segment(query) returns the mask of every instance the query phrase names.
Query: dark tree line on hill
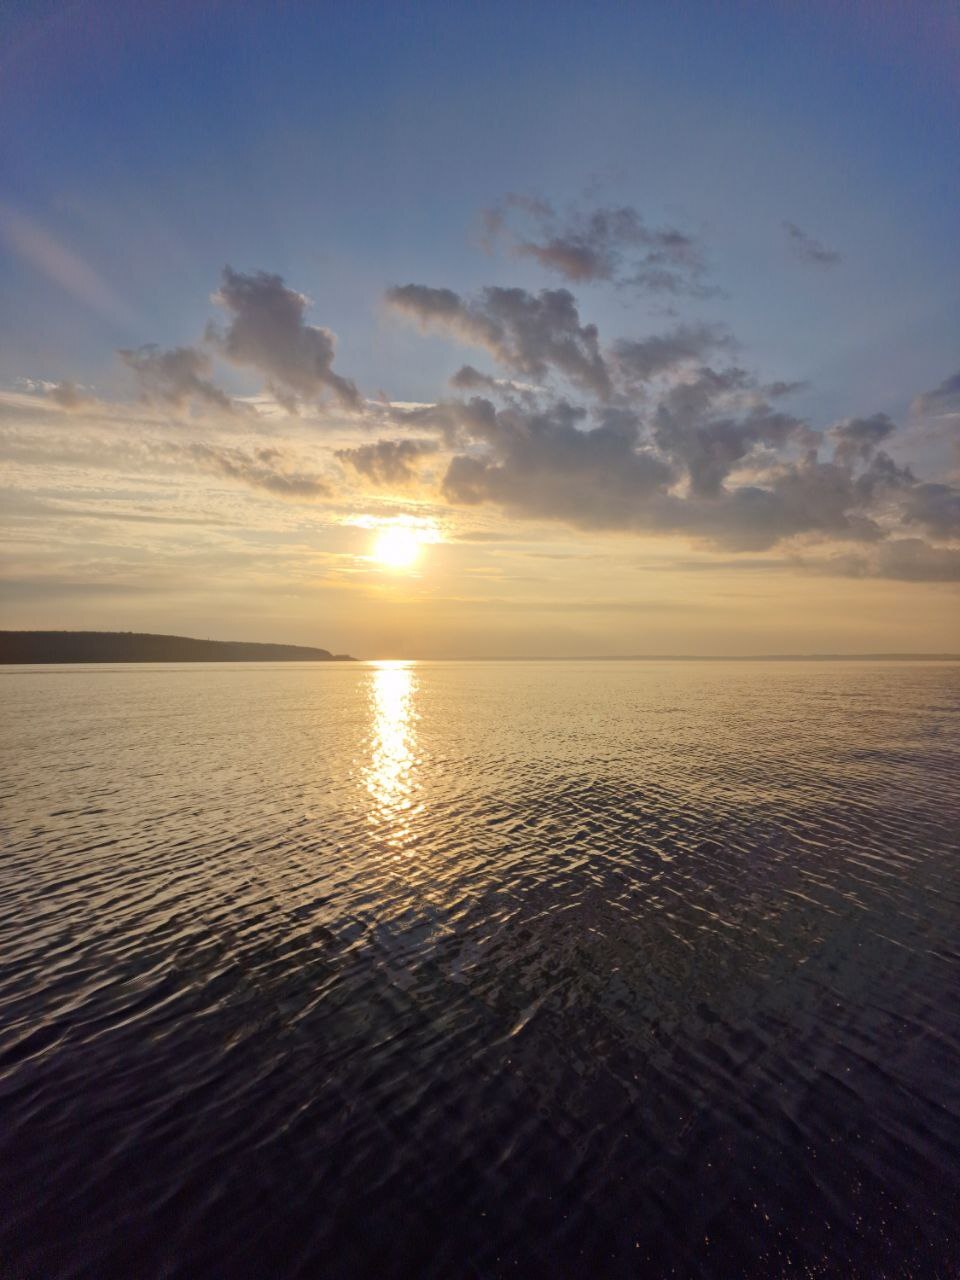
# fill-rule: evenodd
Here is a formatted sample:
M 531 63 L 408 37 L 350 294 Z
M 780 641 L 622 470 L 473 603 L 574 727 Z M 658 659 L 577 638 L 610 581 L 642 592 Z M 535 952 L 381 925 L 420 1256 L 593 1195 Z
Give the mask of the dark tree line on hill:
M 214 641 L 175 636 L 121 632 L 26 631 L 1 631 L 0 636 L 0 664 L 19 664 L 139 662 L 349 661 L 348 655 L 335 655 L 324 649 L 292 645 Z

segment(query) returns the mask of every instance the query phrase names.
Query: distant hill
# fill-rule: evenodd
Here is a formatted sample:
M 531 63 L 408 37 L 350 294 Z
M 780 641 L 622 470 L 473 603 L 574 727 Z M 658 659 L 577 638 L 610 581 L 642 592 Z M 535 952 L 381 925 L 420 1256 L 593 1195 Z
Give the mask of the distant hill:
M 354 661 L 347 655 L 335 655 L 324 649 L 291 645 L 216 641 L 175 636 L 121 632 L 44 631 L 0 631 L 0 664 L 22 664 L 143 662 Z

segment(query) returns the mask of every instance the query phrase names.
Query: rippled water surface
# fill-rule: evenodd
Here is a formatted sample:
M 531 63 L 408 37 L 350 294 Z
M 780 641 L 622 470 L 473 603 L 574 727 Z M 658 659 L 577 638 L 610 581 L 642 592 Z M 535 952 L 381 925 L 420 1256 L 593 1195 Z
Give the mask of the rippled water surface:
M 4 669 L 0 926 L 0 1275 L 18 1277 L 436 1276 L 929 1277 L 957 1275 L 960 1142 L 960 667 L 944 664 L 579 662 Z

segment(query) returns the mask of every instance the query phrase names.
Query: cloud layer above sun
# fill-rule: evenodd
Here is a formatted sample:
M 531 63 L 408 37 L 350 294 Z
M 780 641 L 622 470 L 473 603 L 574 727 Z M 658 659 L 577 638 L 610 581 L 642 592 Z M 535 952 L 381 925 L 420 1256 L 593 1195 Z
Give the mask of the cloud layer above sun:
M 237 489 L 323 524 L 379 503 L 388 518 L 429 515 L 456 542 L 481 520 L 488 541 L 524 526 L 576 537 L 600 555 L 613 538 L 733 567 L 768 563 L 782 573 L 939 584 L 960 579 L 960 497 L 949 447 L 960 423 L 960 375 L 949 370 L 935 389 L 915 388 L 911 414 L 900 424 L 867 403 L 860 414 L 816 425 L 790 407 L 804 385 L 756 368 L 735 334 L 721 322 L 674 313 L 671 300 L 716 299 L 706 244 L 684 228 L 652 224 L 632 206 L 598 206 L 559 211 L 544 200 L 512 196 L 482 212 L 478 252 L 487 254 L 494 283 L 464 292 L 453 279 L 383 282 L 380 324 L 444 344 L 450 372 L 431 398 L 414 404 L 391 397 L 389 389 L 359 387 L 338 353 L 335 315 L 275 272 L 224 267 L 220 281 L 202 282 L 211 310 L 203 330 L 167 348 L 150 341 L 117 352 L 132 392 L 127 400 L 105 399 L 93 387 L 25 378 L 2 398 L 7 458 L 19 470 L 12 519 L 31 502 L 57 515 L 43 492 L 63 469 L 130 477 L 131 485 L 171 488 L 183 475 Z M 842 254 L 788 222 L 783 247 L 812 272 L 843 270 Z M 598 289 L 620 298 L 621 331 L 604 333 L 589 314 Z M 216 539 L 202 510 L 178 508 L 171 493 L 167 520 L 185 519 L 215 555 Z M 914 461 L 913 450 L 928 438 L 941 441 L 935 470 Z M 503 282 L 520 262 L 543 273 L 540 287 Z M 11 575 L 22 588 L 30 576 L 30 551 Z M 110 567 L 93 565 L 91 583 L 110 584 Z
M 658 332 L 627 333 L 602 336 L 569 288 L 491 286 L 465 297 L 447 284 L 413 282 L 386 287 L 383 304 L 392 315 L 450 343 L 451 377 L 434 402 L 411 407 L 364 397 L 351 378 L 335 368 L 336 338 L 332 328 L 310 322 L 311 300 L 273 273 L 226 268 L 211 301 L 226 314 L 226 325 L 212 319 L 196 343 L 161 351 L 154 343 L 118 353 L 132 373 L 142 400 L 191 423 L 190 439 L 177 445 L 183 459 L 283 497 L 307 499 L 336 493 L 338 468 L 396 495 L 423 487 L 421 465 L 428 462 L 437 498 L 453 507 L 493 506 L 516 518 L 560 521 L 584 530 L 623 530 L 685 538 L 735 551 L 762 551 L 796 539 L 854 550 L 835 564 L 899 576 L 945 578 L 960 572 L 960 489 L 936 478 L 924 478 L 888 451 L 903 433 L 886 415 L 869 412 L 817 429 L 789 409 L 794 384 L 759 377 L 732 334 L 719 325 L 666 323 Z M 532 255 L 549 274 L 653 292 L 703 289 L 705 251 L 692 236 L 675 228 L 650 228 L 633 207 L 598 208 L 562 219 L 545 201 L 513 197 L 484 215 L 493 248 L 509 235 L 508 254 Z M 355 432 L 357 444 L 333 449 L 324 475 L 305 475 L 276 443 L 245 453 L 241 448 L 205 436 L 213 418 L 259 424 L 271 441 L 280 434 L 275 408 L 290 416 L 311 413 L 318 442 L 331 430 Z M 257 373 L 270 408 L 228 395 L 213 379 L 216 361 Z M 952 417 L 960 410 L 955 374 L 915 398 L 917 414 Z M 806 262 L 833 266 L 839 257 L 790 224 L 788 234 Z M 65 383 L 44 392 L 62 408 L 95 417 L 93 402 Z M 507 229 L 517 211 L 534 223 L 530 239 Z M 489 373 L 455 360 L 463 351 L 488 358 Z

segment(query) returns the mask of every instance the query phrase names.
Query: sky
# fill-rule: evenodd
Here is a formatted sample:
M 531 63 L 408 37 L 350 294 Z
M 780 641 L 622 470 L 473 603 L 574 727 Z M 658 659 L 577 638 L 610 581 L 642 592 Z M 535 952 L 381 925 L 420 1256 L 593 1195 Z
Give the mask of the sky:
M 7 3 L 0 17 L 0 627 L 146 631 L 309 644 L 367 657 L 917 652 L 960 650 L 960 15 L 941 0 L 785 3 L 486 3 L 80 3 Z

